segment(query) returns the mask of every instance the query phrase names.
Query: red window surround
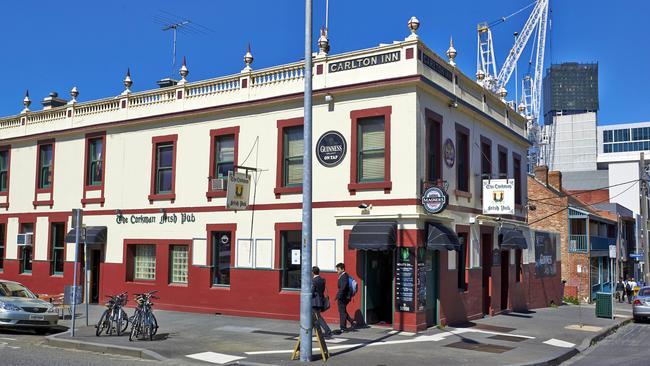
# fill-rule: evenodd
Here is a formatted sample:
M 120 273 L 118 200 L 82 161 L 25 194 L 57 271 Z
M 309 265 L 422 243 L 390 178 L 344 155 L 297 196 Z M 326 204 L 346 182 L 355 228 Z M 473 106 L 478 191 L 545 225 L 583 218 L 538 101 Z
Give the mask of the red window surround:
M 207 255 L 206 262 L 208 266 L 214 267 L 212 249 L 213 245 L 211 232 L 230 232 L 231 236 L 230 238 L 231 246 L 231 253 L 230 270 L 232 271 L 235 267 L 235 249 L 237 224 L 206 224 L 207 240 Z M 212 276 L 208 276 L 208 287 L 218 289 L 229 289 L 230 286 L 232 286 L 232 272 L 231 274 L 231 284 L 227 287 L 217 287 L 213 286 L 212 280 Z M 237 141 L 237 137 L 235 137 L 235 141 Z M 237 146 L 237 142 L 235 142 L 235 146 Z
M 166 239 L 125 239 L 123 248 L 125 261 L 125 277 L 123 277 L 126 283 L 133 284 L 145 285 L 157 288 L 164 286 L 175 287 L 188 287 L 194 278 L 192 275 L 192 260 L 193 256 L 192 251 L 192 240 Z M 135 245 L 155 245 L 156 267 L 156 274 L 154 280 L 150 280 L 134 279 L 134 267 Z M 188 246 L 188 283 L 184 284 L 170 283 L 170 247 L 174 245 L 184 245 Z
M 7 182 L 6 186 L 7 188 L 5 192 L 0 192 L 0 196 L 6 197 L 6 202 L 4 202 L 0 203 L 0 208 L 3 208 L 8 209 L 9 207 L 9 198 L 10 184 L 11 162 L 11 145 L 3 145 L 5 146 L 0 146 L 0 151 L 6 151 L 7 153 L 7 160 L 8 164 L 7 169 Z
M 53 265 L 52 262 L 52 233 L 51 224 L 56 223 L 63 223 L 64 229 L 64 241 L 68 231 L 68 219 L 72 216 L 68 213 L 57 213 L 49 216 L 48 222 L 47 237 L 47 260 L 49 265 L 48 268 L 48 273 L 52 276 L 64 276 L 62 275 L 52 275 L 52 268 L 49 268 Z M 64 270 L 65 268 L 67 248 L 67 243 L 64 243 L 63 249 L 64 251 L 63 257 L 64 259 Z M 33 230 L 36 231 L 36 229 Z
M 208 186 L 206 193 L 206 196 L 209 202 L 214 198 L 219 197 L 226 197 L 226 191 L 212 191 L 210 181 L 212 179 L 216 176 L 215 167 L 215 153 L 216 145 L 215 140 L 221 136 L 234 135 L 234 165 L 237 166 L 238 162 L 238 137 L 240 130 L 239 126 L 232 127 L 210 130 L 210 158 Z
M 464 284 L 458 289 L 464 292 L 468 292 L 470 274 L 469 271 L 470 265 L 470 261 L 469 257 L 470 251 L 469 249 L 471 240 L 470 239 L 470 226 L 464 225 L 456 225 L 456 232 L 464 237 L 465 242 L 464 249 L 464 268 L 458 268 L 457 270 L 465 270 L 464 280 Z M 459 255 L 459 253 L 456 254 Z
M 456 122 L 455 128 L 456 134 L 456 180 L 457 178 L 455 193 L 456 197 L 464 197 L 470 200 L 472 196 L 470 191 L 471 183 L 471 178 L 470 174 L 471 170 L 470 166 L 471 162 L 471 157 L 470 153 L 471 149 L 470 130 L 466 127 Z M 464 184 L 467 189 L 466 191 L 459 189 L 460 168 L 460 159 L 463 159 L 463 171 L 465 182 Z M 461 151 L 461 146 L 459 146 L 459 138 L 463 136 L 466 140 L 466 143 L 464 147 L 464 151 Z
M 41 140 L 37 142 L 36 150 L 36 154 L 35 191 L 33 203 L 34 209 L 38 206 L 50 206 L 51 209 L 54 203 L 53 198 L 53 194 L 55 171 L 55 151 L 56 145 L 54 139 L 49 139 L 45 140 Z M 40 157 L 41 145 L 52 144 L 52 161 L 50 173 L 51 175 L 51 183 L 49 188 L 39 188 L 40 174 Z M 45 193 L 49 194 L 49 199 L 43 200 L 39 200 L 38 197 L 39 194 L 45 194 Z
M 150 193 L 148 197 L 151 204 L 155 201 L 163 201 L 168 200 L 174 203 L 176 197 L 175 192 L 175 185 L 177 149 L 177 144 L 178 134 L 171 134 L 173 135 L 157 136 L 152 137 L 152 153 L 151 157 L 152 165 L 151 172 Z M 157 145 L 162 144 L 163 143 L 172 143 L 173 147 L 172 176 L 172 189 L 171 193 L 159 194 L 155 194 L 156 176 L 156 158 L 157 150 L 156 152 Z
M 81 201 L 83 208 L 88 204 L 100 204 L 103 208 L 105 201 L 104 193 L 105 191 L 106 147 L 106 131 L 91 133 L 86 134 L 85 143 L 84 165 L 83 188 L 83 197 Z M 89 149 L 89 141 L 97 138 L 101 138 L 102 142 L 101 164 L 102 168 L 102 183 L 98 186 L 94 186 L 88 185 L 88 177 L 89 173 L 88 169 Z M 87 198 L 87 192 L 99 190 L 101 191 L 100 197 L 91 198 Z
M 348 189 L 351 195 L 355 195 L 357 190 L 370 190 L 383 189 L 385 194 L 389 194 L 392 189 L 391 174 L 391 119 L 392 107 L 389 106 L 375 108 L 351 111 L 350 113 L 351 123 L 351 127 L 350 182 L 348 185 Z M 358 183 L 358 163 L 357 159 L 358 153 L 358 127 L 359 119 L 370 117 L 376 117 L 379 116 L 384 116 L 384 128 L 385 144 L 384 153 L 385 157 L 384 172 L 384 182 Z
M 442 132 L 443 116 L 428 109 L 425 109 L 426 127 L 425 143 L 428 153 L 432 146 L 435 150 L 432 154 L 436 157 L 436 161 L 432 163 L 430 160 L 431 154 L 426 154 L 426 167 L 425 172 L 426 176 L 426 180 L 431 181 L 431 177 L 437 180 L 443 180 L 442 161 Z M 438 141 L 433 141 L 433 146 L 431 141 L 430 141 L 432 129 L 436 129 L 437 131 Z M 432 172 L 432 168 L 435 168 L 435 172 Z M 430 183 L 436 183 L 435 181 Z
M 274 190 L 276 198 L 280 198 L 282 194 L 302 194 L 302 186 L 294 187 L 284 187 L 283 179 L 284 173 L 283 151 L 284 139 L 284 129 L 289 127 L 300 126 L 304 124 L 304 117 L 291 118 L 293 119 L 277 120 L 277 157 L 276 180 L 276 186 Z
M 282 242 L 281 233 L 284 231 L 302 231 L 302 223 L 298 222 L 293 222 L 291 223 L 275 223 L 275 248 L 274 246 L 275 253 L 274 268 L 278 269 L 282 268 Z M 282 277 L 280 274 L 278 285 L 278 289 L 280 290 L 282 286 Z

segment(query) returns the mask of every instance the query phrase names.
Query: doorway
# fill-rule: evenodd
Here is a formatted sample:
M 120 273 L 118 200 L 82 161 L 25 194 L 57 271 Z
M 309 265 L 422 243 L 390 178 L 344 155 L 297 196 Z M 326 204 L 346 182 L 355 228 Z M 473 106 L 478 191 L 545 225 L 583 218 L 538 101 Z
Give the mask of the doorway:
M 101 249 L 93 249 L 89 250 L 90 258 L 89 260 L 90 264 L 90 303 L 99 303 L 100 296 L 99 292 L 100 276 L 100 270 L 101 256 L 102 252 Z
M 425 310 L 427 327 L 438 325 L 438 302 L 439 294 L 438 290 L 439 282 L 439 251 L 427 250 L 425 258 L 426 284 L 426 301 Z
M 365 324 L 390 325 L 393 323 L 393 292 L 394 262 L 394 251 L 365 251 L 365 260 L 364 283 L 366 291 L 365 296 Z
M 500 251 L 501 259 L 501 298 L 500 307 L 502 311 L 508 308 L 508 303 L 509 281 L 509 268 L 510 250 Z
M 482 293 L 483 315 L 490 315 L 491 301 L 491 288 L 492 266 L 492 257 L 493 237 L 493 233 L 481 233 L 481 246 L 482 254 L 481 252 L 482 274 Z

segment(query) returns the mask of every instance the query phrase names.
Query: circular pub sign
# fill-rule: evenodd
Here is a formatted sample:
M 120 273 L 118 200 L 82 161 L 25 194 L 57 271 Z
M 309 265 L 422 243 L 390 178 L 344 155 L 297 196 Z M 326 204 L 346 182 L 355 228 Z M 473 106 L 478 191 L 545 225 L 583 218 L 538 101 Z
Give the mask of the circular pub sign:
M 316 147 L 316 155 L 319 162 L 326 167 L 334 167 L 341 163 L 345 156 L 347 148 L 346 141 L 342 134 L 336 131 L 328 131 L 321 136 L 317 142 Z
M 455 147 L 453 141 L 449 138 L 447 138 L 443 146 L 443 154 L 445 163 L 450 169 L 454 166 L 456 154 Z
M 422 197 L 422 205 L 426 211 L 432 214 L 436 214 L 444 210 L 448 203 L 448 197 L 446 193 L 441 188 L 437 187 L 431 187 L 427 189 Z

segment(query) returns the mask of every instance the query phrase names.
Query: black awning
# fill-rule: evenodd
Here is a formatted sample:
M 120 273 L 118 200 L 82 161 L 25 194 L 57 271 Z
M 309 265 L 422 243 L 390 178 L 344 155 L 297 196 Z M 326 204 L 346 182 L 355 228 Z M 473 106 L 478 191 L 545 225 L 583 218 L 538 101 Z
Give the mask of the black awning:
M 106 244 L 107 232 L 107 227 L 103 226 L 89 226 L 81 231 L 80 238 L 80 244 L 83 244 L 85 240 L 85 242 L 90 245 L 95 244 Z M 67 243 L 75 243 L 75 229 L 72 229 L 67 233 L 66 238 Z
M 395 248 L 397 239 L 396 234 L 396 230 L 397 222 L 392 222 L 362 221 L 355 224 L 349 237 L 348 247 L 351 249 L 378 250 L 391 250 Z
M 454 250 L 459 251 L 461 246 L 459 242 L 458 236 L 453 231 L 442 224 L 438 223 L 428 223 L 428 229 L 426 245 L 427 249 L 434 250 Z
M 526 238 L 521 230 L 513 229 L 508 229 L 504 228 L 500 230 L 499 236 L 499 240 L 500 248 L 504 250 L 515 249 L 527 249 L 528 247 Z

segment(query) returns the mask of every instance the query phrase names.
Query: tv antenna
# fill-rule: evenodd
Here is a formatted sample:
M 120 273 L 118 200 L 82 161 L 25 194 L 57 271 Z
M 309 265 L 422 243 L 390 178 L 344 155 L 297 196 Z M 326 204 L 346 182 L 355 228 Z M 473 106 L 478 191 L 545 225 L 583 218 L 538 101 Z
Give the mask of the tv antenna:
M 184 20 L 179 22 L 167 24 L 161 29 L 164 31 L 172 30 L 173 34 L 173 55 L 172 62 L 171 77 L 173 77 L 175 71 L 176 59 L 176 52 L 177 34 L 177 30 L 191 23 L 190 20 Z

